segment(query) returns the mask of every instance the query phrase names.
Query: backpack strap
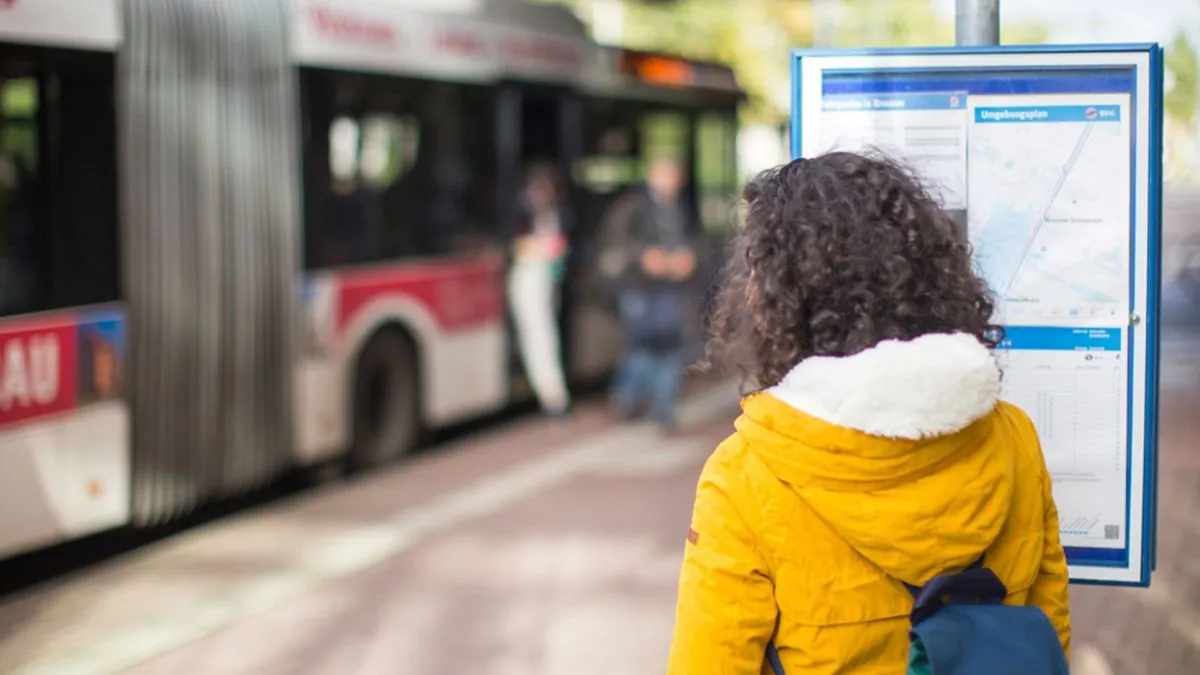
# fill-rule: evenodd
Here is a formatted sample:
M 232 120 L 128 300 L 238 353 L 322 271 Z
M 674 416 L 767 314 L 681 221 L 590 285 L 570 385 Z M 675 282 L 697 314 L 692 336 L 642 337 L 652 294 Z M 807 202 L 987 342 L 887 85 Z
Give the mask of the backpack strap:
M 984 557 L 982 556 L 960 573 L 938 575 L 921 587 L 903 584 L 914 598 L 914 604 L 910 619 L 914 627 L 934 614 L 946 604 L 987 604 L 998 605 L 1003 603 L 1008 594 L 1006 586 L 993 571 L 984 566 Z
M 1007 596 L 1007 588 L 995 573 L 984 566 L 985 553 L 960 573 L 938 575 L 921 587 L 902 582 L 915 600 L 910 619 L 914 627 L 934 614 L 945 604 L 1002 604 Z M 786 675 L 773 639 L 767 645 L 765 659 L 775 675 Z
M 915 599 L 919 597 L 923 587 L 914 585 L 901 581 L 904 586 Z M 965 568 L 965 570 L 978 569 L 984 567 L 985 553 Z
M 766 651 L 766 660 L 772 670 L 774 675 L 785 675 L 785 673 L 777 650 L 772 639 L 768 644 Z

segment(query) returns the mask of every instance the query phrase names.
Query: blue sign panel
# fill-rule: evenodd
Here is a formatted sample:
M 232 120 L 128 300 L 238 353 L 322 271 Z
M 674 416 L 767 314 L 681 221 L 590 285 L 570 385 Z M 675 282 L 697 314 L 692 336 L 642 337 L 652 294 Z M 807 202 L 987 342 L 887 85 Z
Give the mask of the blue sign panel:
M 997 297 L 997 319 L 1007 330 L 998 354 L 1004 367 L 1003 398 L 1027 411 L 1037 427 L 1053 482 L 1062 538 L 1074 582 L 1147 586 L 1154 565 L 1157 420 L 1157 347 L 1160 244 L 1162 52 L 1157 44 L 798 52 L 793 54 L 792 154 L 797 158 L 839 149 L 881 151 L 907 162 L 934 189 L 973 245 L 978 269 Z

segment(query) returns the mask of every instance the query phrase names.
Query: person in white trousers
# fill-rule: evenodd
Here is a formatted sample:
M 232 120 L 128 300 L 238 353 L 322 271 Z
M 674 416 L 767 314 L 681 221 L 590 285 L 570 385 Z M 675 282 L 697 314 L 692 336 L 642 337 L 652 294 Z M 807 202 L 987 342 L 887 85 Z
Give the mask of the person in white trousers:
M 522 216 L 513 235 L 513 260 L 508 280 L 508 296 L 521 358 L 525 372 L 543 410 L 552 415 L 565 414 L 570 407 L 570 398 L 563 371 L 557 315 L 560 283 L 567 247 L 559 206 L 557 174 L 552 167 L 538 166 L 530 170 L 523 193 Z

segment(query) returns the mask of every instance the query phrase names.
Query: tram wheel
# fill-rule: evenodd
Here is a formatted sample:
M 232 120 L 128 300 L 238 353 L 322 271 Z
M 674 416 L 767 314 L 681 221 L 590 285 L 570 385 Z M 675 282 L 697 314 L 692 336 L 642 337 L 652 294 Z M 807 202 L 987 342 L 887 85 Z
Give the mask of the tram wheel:
M 418 362 L 415 346 L 409 337 L 398 328 L 384 328 L 372 336 L 360 354 L 355 371 L 353 421 L 354 439 L 349 458 L 350 470 L 360 470 L 375 467 L 395 460 L 413 450 L 419 442 L 421 431 Z

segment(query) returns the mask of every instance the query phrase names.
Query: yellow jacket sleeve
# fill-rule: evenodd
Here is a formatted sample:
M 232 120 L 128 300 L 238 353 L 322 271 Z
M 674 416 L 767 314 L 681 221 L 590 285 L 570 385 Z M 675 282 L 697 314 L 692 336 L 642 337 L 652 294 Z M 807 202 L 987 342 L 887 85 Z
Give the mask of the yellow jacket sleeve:
M 668 675 L 758 675 L 763 672 L 765 648 L 775 629 L 777 612 L 772 581 L 757 542 L 752 519 L 747 519 L 749 491 L 743 486 L 746 456 L 735 440 L 730 440 L 717 449 L 704 468 L 698 486 L 679 584 L 675 629 L 669 657 Z
M 1052 480 L 1043 458 L 1042 477 L 1042 488 L 1045 513 L 1044 520 L 1045 533 L 1043 554 L 1039 574 L 1029 593 L 1028 604 L 1035 605 L 1044 610 L 1054 626 L 1069 660 L 1071 631 L 1069 614 L 1068 567 L 1059 532 L 1059 520 L 1052 492 Z

